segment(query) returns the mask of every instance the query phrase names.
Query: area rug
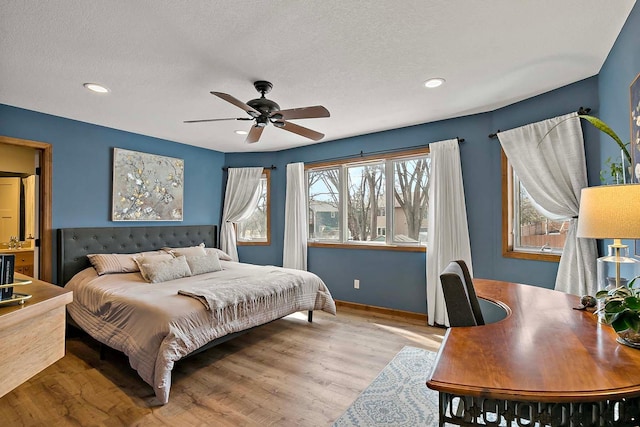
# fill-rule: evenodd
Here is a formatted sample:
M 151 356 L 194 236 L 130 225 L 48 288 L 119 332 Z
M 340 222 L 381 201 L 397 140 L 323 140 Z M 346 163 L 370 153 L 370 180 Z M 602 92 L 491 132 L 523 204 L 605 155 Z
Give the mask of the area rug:
M 402 427 L 429 426 L 438 426 L 438 393 L 426 387 L 426 383 L 437 353 L 414 347 L 405 346 L 391 361 L 333 425 L 334 427 L 353 426 L 365 427 L 386 426 Z

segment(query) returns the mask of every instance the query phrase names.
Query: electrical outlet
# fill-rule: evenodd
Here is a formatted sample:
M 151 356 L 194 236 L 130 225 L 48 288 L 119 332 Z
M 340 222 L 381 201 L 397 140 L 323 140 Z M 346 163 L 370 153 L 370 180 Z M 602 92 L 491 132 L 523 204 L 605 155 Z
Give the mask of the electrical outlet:
M 360 287 L 360 283 L 359 279 L 354 279 L 354 289 L 359 289 Z

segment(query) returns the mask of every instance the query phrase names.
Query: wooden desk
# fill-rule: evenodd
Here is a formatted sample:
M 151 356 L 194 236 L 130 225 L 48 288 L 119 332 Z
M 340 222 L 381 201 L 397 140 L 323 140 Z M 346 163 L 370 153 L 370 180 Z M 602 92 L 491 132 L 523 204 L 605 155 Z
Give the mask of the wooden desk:
M 65 352 L 65 321 L 66 313 L 65 306 L 72 301 L 72 292 L 43 281 L 33 279 L 33 284 L 16 287 L 13 291 L 33 295 L 22 305 L 0 305 L 0 370 L 2 378 L 0 382 L 0 397 L 9 392 L 19 385 L 64 356 Z M 31 279 L 21 274 L 15 274 L 17 279 Z
M 473 279 L 478 296 L 504 306 L 508 313 L 504 320 L 486 326 L 449 328 L 446 334 L 427 386 L 440 393 L 440 421 L 460 425 L 476 425 L 481 421 L 473 420 L 473 413 L 504 412 L 507 423 L 516 418 L 516 414 L 531 414 L 538 425 L 573 425 L 578 418 L 585 416 L 599 420 L 597 425 L 611 425 L 606 421 L 615 417 L 612 408 L 617 401 L 619 415 L 625 413 L 636 421 L 614 425 L 637 425 L 640 412 L 640 351 L 617 343 L 616 334 L 611 327 L 598 323 L 597 316 L 589 312 L 571 309 L 579 304 L 579 297 L 537 287 L 489 280 Z M 464 399 L 462 415 L 457 416 L 450 405 L 455 397 Z M 567 424 L 556 424 L 558 415 L 571 421 Z

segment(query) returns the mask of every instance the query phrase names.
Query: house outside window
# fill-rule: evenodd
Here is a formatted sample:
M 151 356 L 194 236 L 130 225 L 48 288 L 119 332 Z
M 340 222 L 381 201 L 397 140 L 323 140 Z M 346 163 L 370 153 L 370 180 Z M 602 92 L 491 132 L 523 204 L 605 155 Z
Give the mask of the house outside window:
M 570 221 L 570 218 L 557 218 L 547 212 L 532 199 L 516 175 L 503 152 L 502 156 L 503 216 L 503 256 L 512 258 L 531 259 L 550 261 L 558 261 L 562 253 Z
M 270 170 L 263 170 L 263 173 L 260 182 L 261 189 L 260 196 L 257 203 L 257 208 L 254 212 L 251 217 L 237 225 L 237 245 L 270 245 Z
M 427 148 L 405 152 L 318 165 L 307 165 L 307 196 L 309 212 L 309 244 L 322 243 L 376 247 L 420 248 L 423 252 L 427 234 L 429 155 Z

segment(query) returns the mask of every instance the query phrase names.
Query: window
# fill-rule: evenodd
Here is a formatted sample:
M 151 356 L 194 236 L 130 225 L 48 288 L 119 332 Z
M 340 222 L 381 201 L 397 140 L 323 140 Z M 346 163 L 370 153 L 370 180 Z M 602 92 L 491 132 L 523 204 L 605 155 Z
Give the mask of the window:
M 307 195 L 309 214 L 309 243 L 324 244 L 363 245 L 388 247 L 419 248 L 426 244 L 430 158 L 427 149 L 417 150 L 336 163 L 307 166 Z
M 251 217 L 237 225 L 237 241 L 238 245 L 270 245 L 270 174 L 271 170 L 264 170 L 260 181 L 261 191 L 257 204 L 257 208 L 254 212 Z
M 563 249 L 569 224 L 569 218 L 557 218 L 547 212 L 542 208 L 531 198 L 513 170 L 503 152 L 502 154 L 503 184 L 503 255 L 507 257 L 553 261 L 558 261 Z

